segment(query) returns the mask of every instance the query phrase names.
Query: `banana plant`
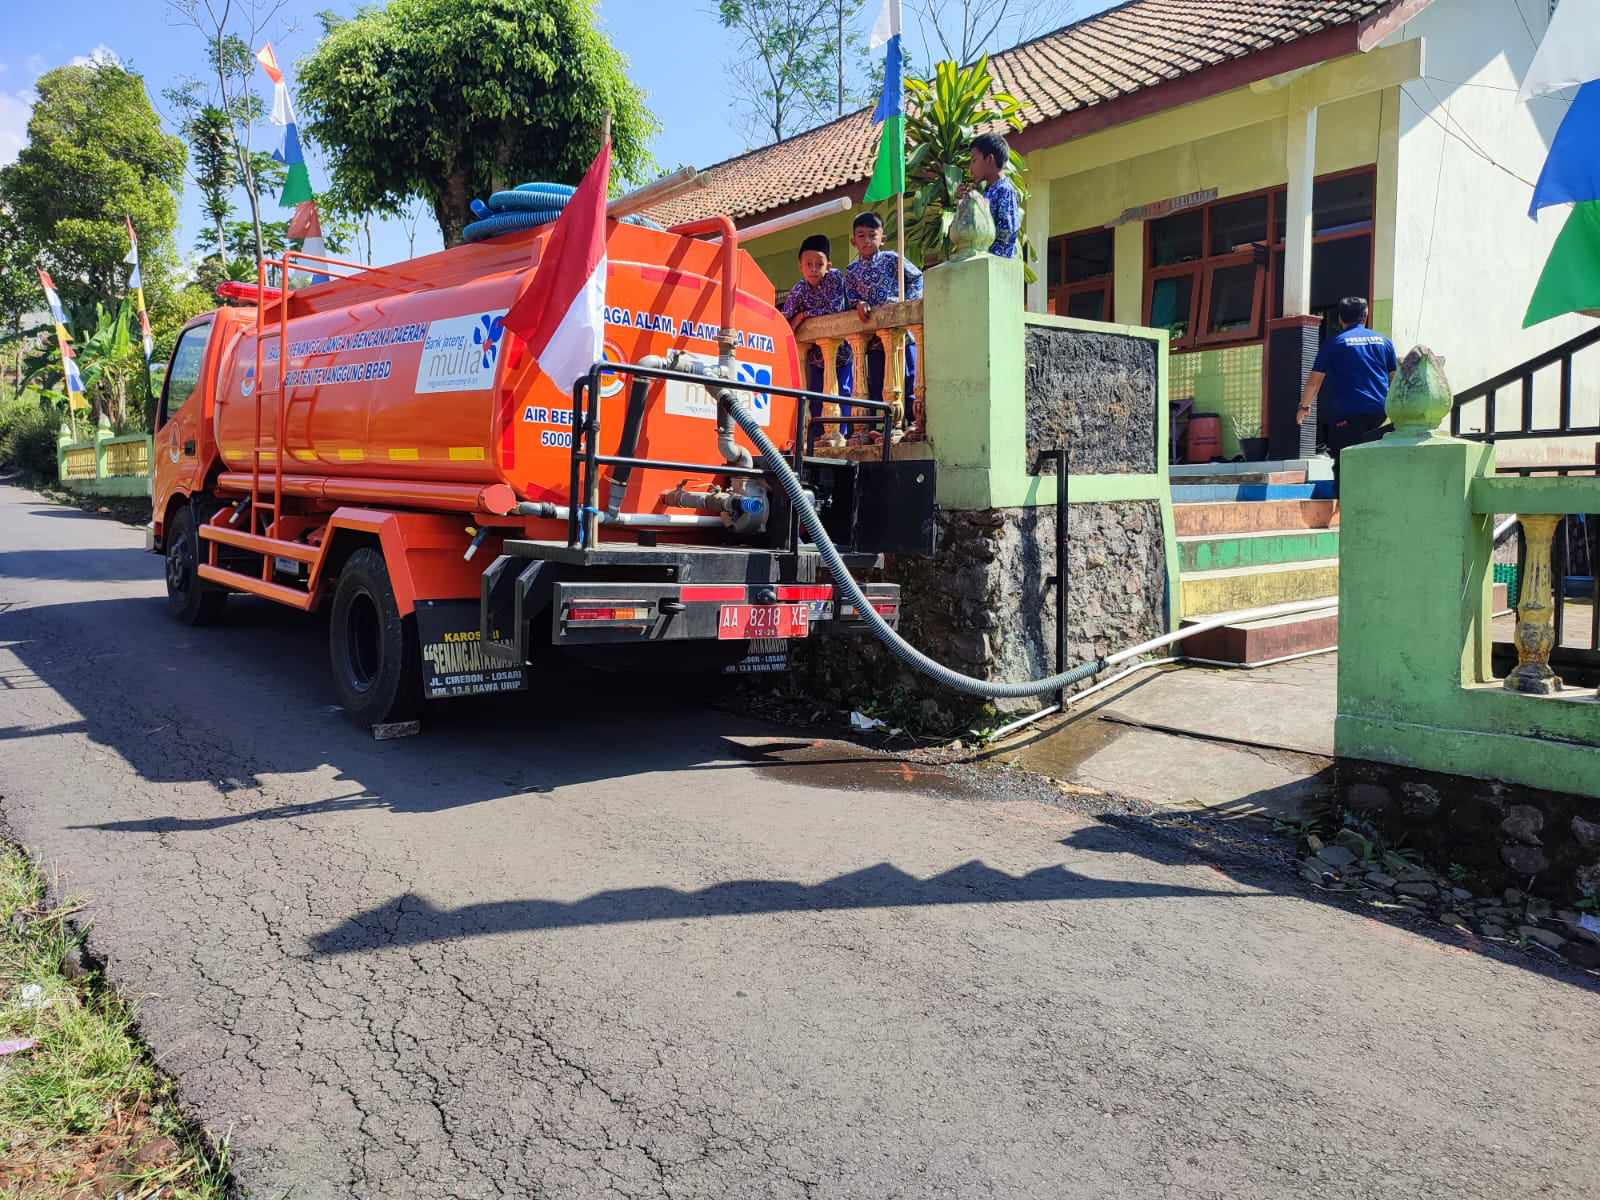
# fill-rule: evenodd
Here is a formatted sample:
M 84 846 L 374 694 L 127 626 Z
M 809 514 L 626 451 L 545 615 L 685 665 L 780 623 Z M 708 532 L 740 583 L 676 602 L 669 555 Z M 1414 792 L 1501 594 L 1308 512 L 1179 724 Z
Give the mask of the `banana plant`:
M 936 63 L 933 79 L 909 79 L 906 84 L 908 97 L 907 130 L 908 143 L 906 240 L 912 257 L 919 262 L 945 261 L 953 250 L 948 234 L 967 172 L 972 138 L 986 127 L 1005 125 L 1013 131 L 1021 130 L 1020 102 L 1009 93 L 997 92 L 986 54 L 965 69 L 950 61 Z M 1024 160 L 1014 149 L 1010 155 L 1012 180 L 1023 203 L 1028 195 L 1022 176 Z M 1029 283 L 1037 278 L 1029 263 L 1037 258 L 1025 235 L 1019 237 L 1019 251 Z
M 129 392 L 135 380 L 143 371 L 142 351 L 132 335 L 133 310 L 129 300 L 125 297 L 114 312 L 108 312 L 103 305 L 96 305 L 96 326 L 94 332 L 77 347 L 79 366 L 87 393 L 95 399 L 97 412 L 108 412 L 118 429 L 126 422 Z

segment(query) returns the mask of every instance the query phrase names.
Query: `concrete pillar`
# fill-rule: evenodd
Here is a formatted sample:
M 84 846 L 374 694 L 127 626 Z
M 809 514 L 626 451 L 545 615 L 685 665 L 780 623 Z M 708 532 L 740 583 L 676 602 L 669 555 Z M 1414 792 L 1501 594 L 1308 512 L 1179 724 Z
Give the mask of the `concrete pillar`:
M 1302 315 L 1310 312 L 1313 197 L 1317 119 L 1317 108 L 1306 104 L 1298 86 L 1287 117 L 1287 181 L 1284 277 L 1284 316 Z
M 1473 513 L 1469 497 L 1473 480 L 1493 471 L 1493 446 L 1441 438 L 1420 441 L 1393 437 L 1347 449 L 1341 457 L 1340 646 L 1336 748 L 1339 754 L 1383 760 L 1389 757 L 1372 739 L 1372 722 L 1461 727 L 1461 687 L 1489 678 L 1489 594 L 1492 587 L 1492 517 Z
M 1025 348 L 1021 261 L 982 254 L 930 268 L 924 278 L 924 322 L 928 351 L 925 373 L 927 434 L 938 461 L 938 502 L 947 509 L 983 509 L 996 506 L 992 501 L 996 472 L 1008 479 L 1023 472 L 1026 447 L 1024 390 Z
M 1029 163 L 1026 180 L 1030 193 L 1025 208 L 1025 224 L 1027 237 L 1039 260 L 1033 266 L 1038 278 L 1026 288 L 1026 305 L 1028 312 L 1048 313 L 1049 291 L 1049 239 L 1051 235 L 1050 207 L 1051 203 L 1051 181 L 1042 169 L 1038 168 L 1039 159 L 1036 155 Z
M 107 418 L 102 416 L 96 429 L 94 437 L 96 470 L 96 478 L 103 479 L 107 477 L 107 453 L 106 444 L 114 435 Z
M 1113 276 L 1114 284 L 1112 321 L 1129 325 L 1144 325 L 1143 295 L 1145 254 L 1145 222 L 1130 222 L 1114 228 L 1113 257 Z

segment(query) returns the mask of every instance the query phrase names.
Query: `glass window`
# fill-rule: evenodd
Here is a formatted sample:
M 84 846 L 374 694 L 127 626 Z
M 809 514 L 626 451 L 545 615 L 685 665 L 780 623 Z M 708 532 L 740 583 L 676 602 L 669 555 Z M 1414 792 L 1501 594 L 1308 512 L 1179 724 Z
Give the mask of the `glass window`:
M 1214 256 L 1229 254 L 1255 243 L 1265 243 L 1267 239 L 1268 217 L 1268 196 L 1263 195 L 1216 205 L 1210 210 L 1210 240 L 1209 253 Z
M 1104 321 L 1109 319 L 1108 306 L 1108 289 L 1100 288 L 1074 292 L 1068 297 L 1065 316 L 1089 320 Z
M 1113 271 L 1114 235 L 1111 229 L 1065 238 L 1065 282 L 1080 282 L 1110 275 Z
M 162 403 L 162 423 L 176 416 L 198 385 L 205 350 L 211 328 L 211 321 L 184 330 L 174 350 L 171 363 L 166 372 Z
M 1320 235 L 1349 231 L 1370 225 L 1373 219 L 1374 181 L 1372 172 L 1362 172 L 1316 182 L 1313 191 L 1313 233 Z
M 1224 333 L 1238 331 L 1254 331 L 1256 324 L 1256 307 L 1258 268 L 1253 262 L 1215 268 L 1210 274 L 1210 294 L 1206 327 L 1207 333 Z
M 1312 252 L 1312 271 L 1311 306 L 1312 312 L 1322 312 L 1336 307 L 1341 299 L 1350 296 L 1369 298 L 1372 238 L 1369 234 L 1314 244 Z
M 1150 266 L 1158 267 L 1196 260 L 1202 257 L 1204 247 L 1203 240 L 1204 210 L 1194 210 L 1159 219 L 1150 223 Z
M 1186 336 L 1189 330 L 1195 277 L 1190 273 L 1157 279 L 1152 282 L 1149 323 L 1150 327 L 1167 329 L 1175 340 Z
M 1047 288 L 1053 289 L 1063 283 L 1063 261 L 1065 256 L 1064 239 L 1051 239 L 1048 244 L 1047 263 Z

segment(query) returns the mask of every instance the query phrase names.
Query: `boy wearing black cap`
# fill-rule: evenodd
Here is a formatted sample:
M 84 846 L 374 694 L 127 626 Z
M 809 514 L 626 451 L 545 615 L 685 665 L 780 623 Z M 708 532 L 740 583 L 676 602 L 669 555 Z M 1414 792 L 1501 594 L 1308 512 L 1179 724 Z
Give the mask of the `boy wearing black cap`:
M 804 239 L 799 252 L 799 266 L 802 277 L 791 289 L 779 310 L 795 329 L 809 316 L 837 314 L 846 310 L 844 274 L 830 263 L 831 242 L 825 235 L 817 234 Z M 837 385 L 839 393 L 848 396 L 854 388 L 850 344 L 842 343 L 836 357 Z M 807 389 L 822 392 L 824 380 L 823 362 L 820 349 L 813 345 L 808 352 L 806 364 Z M 820 415 L 821 402 L 812 401 L 812 417 Z M 812 439 L 822 431 L 813 427 Z

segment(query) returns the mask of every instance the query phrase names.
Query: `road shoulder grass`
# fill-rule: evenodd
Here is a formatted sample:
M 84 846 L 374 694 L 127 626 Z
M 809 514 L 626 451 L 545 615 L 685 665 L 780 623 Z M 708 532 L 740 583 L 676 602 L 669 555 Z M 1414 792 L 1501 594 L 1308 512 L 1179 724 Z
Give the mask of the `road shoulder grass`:
M 52 905 L 43 872 L 16 846 L 0 841 L 0 1052 L 0 1196 L 9 1200 L 60 1197 L 76 1200 L 122 1197 L 126 1200 L 224 1200 L 230 1189 L 225 1144 L 214 1148 L 199 1130 L 183 1118 L 169 1081 L 139 1040 L 132 1007 L 105 980 L 84 952 L 84 933 L 74 920 L 82 910 L 70 901 Z

